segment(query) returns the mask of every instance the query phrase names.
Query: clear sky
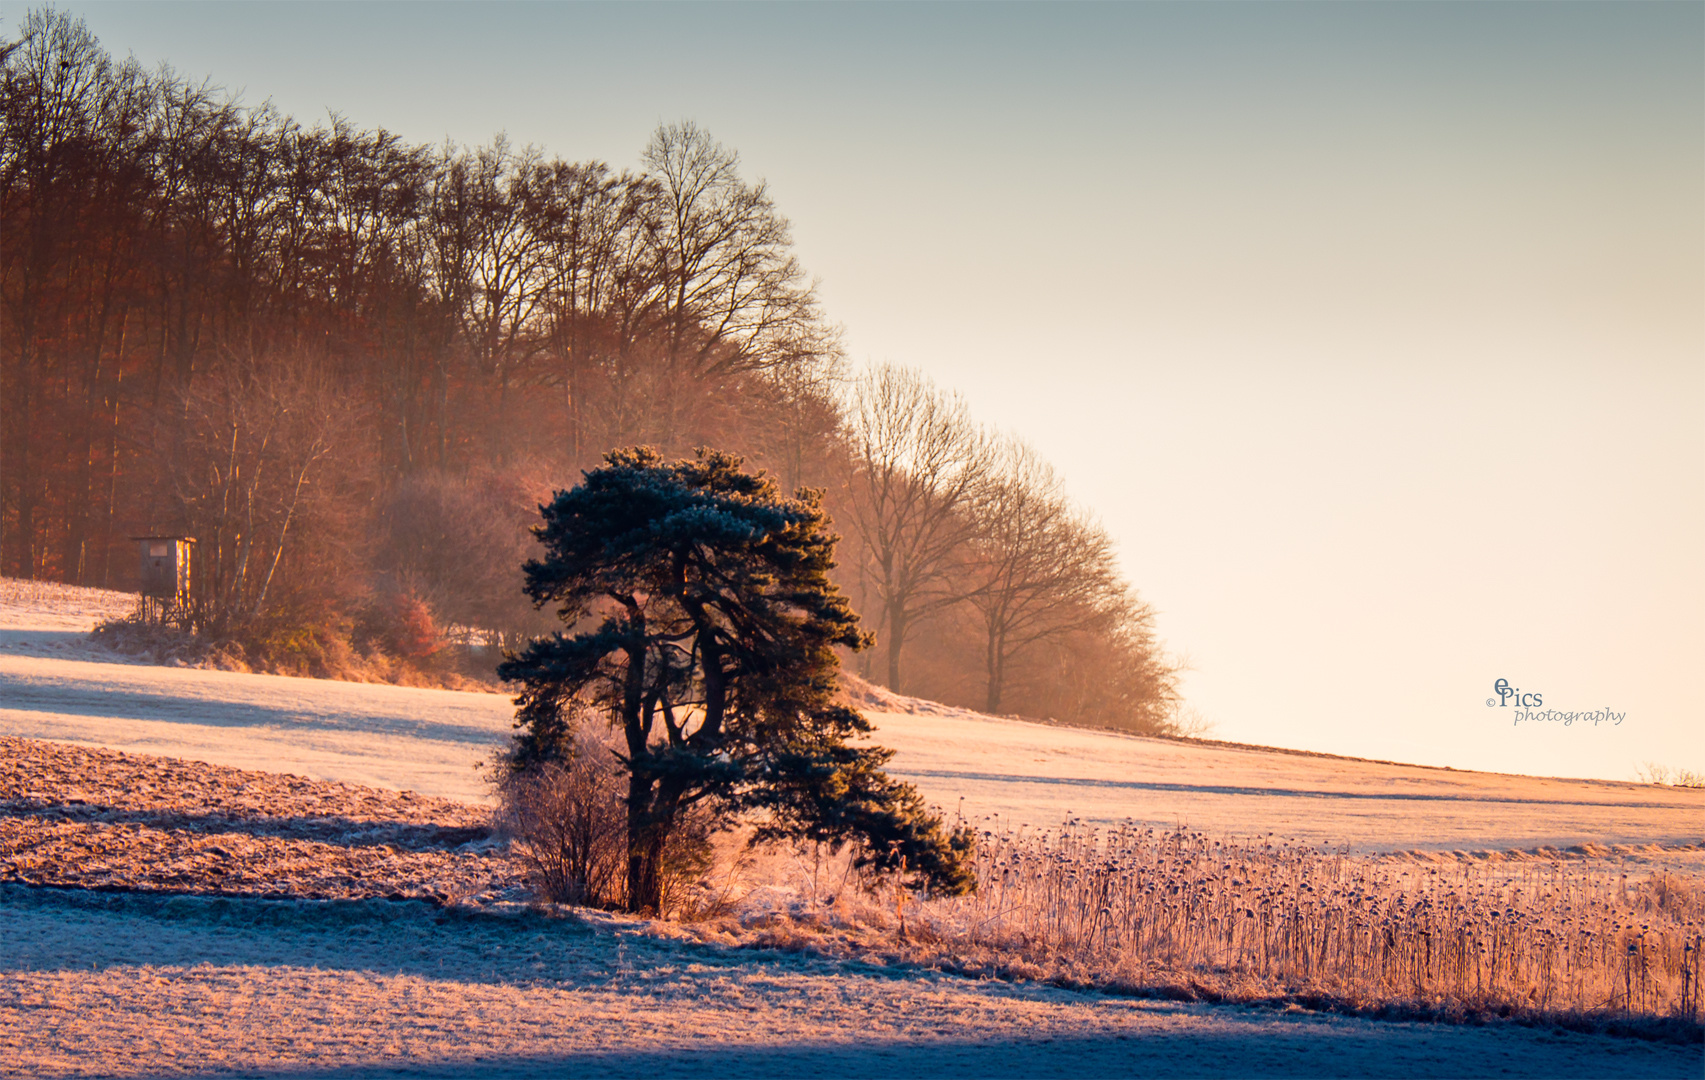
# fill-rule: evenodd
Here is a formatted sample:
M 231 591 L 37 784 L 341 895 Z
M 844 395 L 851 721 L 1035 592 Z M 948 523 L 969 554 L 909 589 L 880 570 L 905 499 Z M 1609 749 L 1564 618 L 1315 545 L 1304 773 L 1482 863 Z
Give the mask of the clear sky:
M 114 53 L 174 67 L 312 121 L 329 110 L 417 141 L 485 142 L 497 131 L 561 156 L 631 166 L 657 123 L 692 118 L 742 154 L 746 175 L 767 179 L 856 361 L 914 364 L 965 395 L 979 417 L 1034 442 L 1109 527 L 1169 646 L 1193 661 L 1185 691 L 1221 738 L 1471 768 L 1626 780 L 1646 760 L 1705 771 L 1705 4 L 640 5 L 68 3 Z M 1621 724 L 1514 723 L 1515 708 L 1486 706 L 1500 677 L 1556 710 L 1621 712 Z M 12 33 L 28 6 L 6 0 L 0 30 Z

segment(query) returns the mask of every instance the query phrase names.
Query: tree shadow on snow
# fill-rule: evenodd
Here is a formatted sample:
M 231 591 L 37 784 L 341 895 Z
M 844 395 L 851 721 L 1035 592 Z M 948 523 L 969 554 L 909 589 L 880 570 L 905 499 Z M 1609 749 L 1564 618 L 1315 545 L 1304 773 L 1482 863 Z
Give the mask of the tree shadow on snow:
M 200 727 L 295 729 L 398 735 L 440 742 L 486 745 L 494 741 L 490 727 L 390 716 L 367 716 L 358 711 L 322 711 L 309 706 L 270 705 L 249 701 L 202 700 L 184 696 L 179 688 L 164 688 L 158 692 L 101 686 L 72 680 L 8 678 L 0 674 L 0 700 L 6 710 L 13 712 L 188 724 Z
M 265 1069 L 241 1074 L 280 1080 L 396 1077 L 642 1077 L 653 1080 L 675 1077 L 772 1077 L 848 1079 L 854 1077 L 998 1078 L 1003 1077 L 1407 1077 L 1697 1077 L 1699 1056 L 1687 1047 L 1616 1045 L 1616 1040 L 1513 1029 L 1440 1029 L 1414 1025 L 1338 1024 L 1253 1017 L 1246 1024 L 1202 1024 L 1202 1031 L 1097 1031 L 1069 1037 L 990 1040 L 952 1037 L 926 1041 L 883 1041 L 873 1038 L 839 1044 L 744 1046 L 598 1052 L 558 1056 L 515 1055 L 448 1062 L 389 1062 L 333 1069 Z

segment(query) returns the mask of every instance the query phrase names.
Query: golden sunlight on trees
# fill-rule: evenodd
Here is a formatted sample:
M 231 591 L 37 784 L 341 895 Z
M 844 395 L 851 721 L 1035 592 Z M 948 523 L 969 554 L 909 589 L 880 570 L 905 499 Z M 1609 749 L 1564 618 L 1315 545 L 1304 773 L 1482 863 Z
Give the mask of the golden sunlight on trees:
M 491 639 L 501 648 L 513 647 L 527 637 L 548 630 L 552 622 L 535 610 L 522 592 L 521 566 L 540 551 L 529 529 L 537 520 L 538 506 L 550 499 L 553 469 L 533 463 L 519 463 L 503 469 L 476 469 L 463 476 L 429 470 L 406 478 L 394 487 L 381 512 L 373 563 L 389 590 L 422 601 L 446 626 Z
M 888 688 L 999 712 L 1016 704 L 1026 714 L 1149 732 L 1169 731 L 1177 701 L 1175 668 L 1154 643 L 1151 611 L 1130 593 L 1106 533 L 1068 500 L 1057 474 L 1026 444 L 985 431 L 971 419 L 962 401 L 912 370 L 882 366 L 854 381 L 846 408 L 843 519 L 852 526 L 850 587 L 864 608 L 876 614 L 878 641 L 885 646 Z M 929 663 L 921 676 L 907 674 L 903 658 L 916 640 Z
M 138 581 L 128 536 L 170 531 L 200 538 L 194 570 L 199 623 L 256 657 L 293 655 L 288 670 L 353 670 L 311 657 L 371 649 L 377 677 L 404 677 L 444 651 L 423 640 L 508 646 L 540 630 L 515 568 L 537 550 L 527 524 L 611 447 L 649 445 L 670 456 L 724 446 L 771 473 L 786 491 L 814 485 L 845 538 L 836 580 L 871 618 L 889 686 L 959 704 L 1143 730 L 1165 729 L 1175 686 L 1146 611 L 1116 574 L 1106 537 L 1066 500 L 1044 462 L 981 429 L 958 399 L 913 372 L 881 368 L 849 381 L 839 335 L 793 249 L 789 225 L 763 182 L 743 175 L 739 155 L 692 122 L 659 126 L 628 171 L 512 145 L 421 147 L 335 116 L 309 127 L 265 104 L 249 108 L 215 87 L 113 61 L 75 16 L 45 8 L 26 15 L 0 69 L 0 575 L 127 589 Z M 408 635 L 386 631 L 387 613 L 407 612 Z
M 1053 470 L 1026 445 L 1010 441 L 999 445 L 991 471 L 970 511 L 977 528 L 970 545 L 967 602 L 976 609 L 984 628 L 987 681 L 986 711 L 999 713 L 1010 663 L 1040 643 L 1059 640 L 1108 620 L 1110 606 L 1122 598 L 1123 589 L 1107 534 L 1071 507 Z
M 820 316 L 814 291 L 792 252 L 788 221 L 776 210 L 763 183 L 749 184 L 738 175 L 739 155 L 715 142 L 708 133 L 690 122 L 658 128 L 642 157 L 660 192 L 650 260 L 651 282 L 645 305 L 661 324 L 663 348 L 672 371 L 698 380 L 712 374 L 785 367 L 835 351 L 834 336 Z
M 364 449 L 353 431 L 360 418 L 335 383 L 315 371 L 276 366 L 247 371 L 233 364 L 197 381 L 168 415 L 167 430 L 158 435 L 165 478 L 191 534 L 197 536 L 200 582 L 198 620 L 217 632 L 265 611 L 289 552 L 299 581 L 330 574 L 330 556 L 348 543 L 365 492 L 366 464 L 351 457 Z
M 902 691 L 902 654 L 918 621 L 965 598 L 963 572 L 977 528 L 972 508 L 990 478 L 991 458 L 989 438 L 973 423 L 961 399 L 938 388 L 916 371 L 886 366 L 870 371 L 853 384 L 846 428 L 852 460 L 846 486 L 850 515 L 861 542 L 863 565 L 881 618 L 878 633 L 886 642 L 887 685 Z

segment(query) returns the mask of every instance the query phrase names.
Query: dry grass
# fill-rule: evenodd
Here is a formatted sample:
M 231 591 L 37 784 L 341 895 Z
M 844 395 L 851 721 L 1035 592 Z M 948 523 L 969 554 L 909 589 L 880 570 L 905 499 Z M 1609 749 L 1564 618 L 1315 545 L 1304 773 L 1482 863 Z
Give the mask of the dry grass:
M 976 974 L 1205 1000 L 1305 1002 L 1361 1013 L 1471 1020 L 1506 1017 L 1600 1028 L 1625 1028 L 1699 1040 L 1701 956 L 1705 893 L 1694 878 L 1662 873 L 1637 881 L 1606 860 L 1543 858 L 1508 863 L 1423 865 L 1392 858 L 1358 858 L 1266 840 L 1228 841 L 1186 831 L 1098 830 L 1070 822 L 1056 831 L 987 827 L 980 836 L 977 893 L 965 898 L 910 901 L 883 882 L 822 893 L 814 904 L 800 869 L 812 860 L 793 856 L 792 891 L 770 884 L 753 891 L 764 903 L 742 905 L 743 919 L 708 922 L 702 936 L 753 945 L 877 956 Z
M 450 646 L 428 657 L 412 658 L 391 655 L 378 648 L 357 651 L 340 631 L 318 627 L 285 627 L 280 633 L 264 634 L 252 628 L 244 633 L 220 636 L 191 633 L 174 627 L 148 623 L 129 616 L 102 621 L 91 633 L 92 640 L 116 652 L 160 665 L 251 673 L 274 674 L 352 682 L 379 683 L 410 687 L 492 692 L 502 688 L 491 671 L 464 646 Z

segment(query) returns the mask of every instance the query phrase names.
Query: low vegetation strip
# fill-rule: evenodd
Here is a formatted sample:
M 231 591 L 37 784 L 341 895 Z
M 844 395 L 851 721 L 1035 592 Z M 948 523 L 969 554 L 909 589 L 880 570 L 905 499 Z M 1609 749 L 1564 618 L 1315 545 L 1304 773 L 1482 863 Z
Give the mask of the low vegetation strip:
M 591 914 L 559 919 L 550 911 L 439 909 L 420 903 L 314 903 L 0 887 L 0 1077 L 235 1075 L 249 1077 L 704 1077 L 927 1076 L 939 1079 L 1013 1076 L 1698 1077 L 1698 1054 L 1693 1047 L 1514 1026 L 1375 1023 L 1303 1010 L 1230 1008 L 1069 992 L 1049 986 L 844 963 L 793 953 L 715 948 L 638 932 L 633 922 Z
M 353 847 L 235 833 L 163 830 L 134 825 L 114 825 L 0 816 L 0 881 L 59 887 L 177 892 L 263 898 L 334 899 L 423 899 L 446 903 L 473 896 L 494 900 L 517 883 L 505 864 L 478 852 L 401 852 L 387 845 Z
M 1181 830 L 1097 829 L 1069 822 L 1055 831 L 981 831 L 976 871 L 980 887 L 969 896 L 910 904 L 896 891 L 887 904 L 850 907 L 844 894 L 795 916 L 777 913 L 755 940 L 784 947 L 876 948 L 898 959 L 979 975 L 1039 979 L 1061 984 L 1208 1001 L 1299 1002 L 1361 1014 L 1477 1021 L 1505 1018 L 1700 1042 L 1702 1038 L 1700 988 L 1705 892 L 1697 876 L 1664 871 L 1633 877 L 1621 861 L 1569 859 L 1417 864 L 1404 857 L 1356 858 L 1266 839 L 1231 842 Z M 884 926 L 891 940 L 876 945 L 860 927 Z

